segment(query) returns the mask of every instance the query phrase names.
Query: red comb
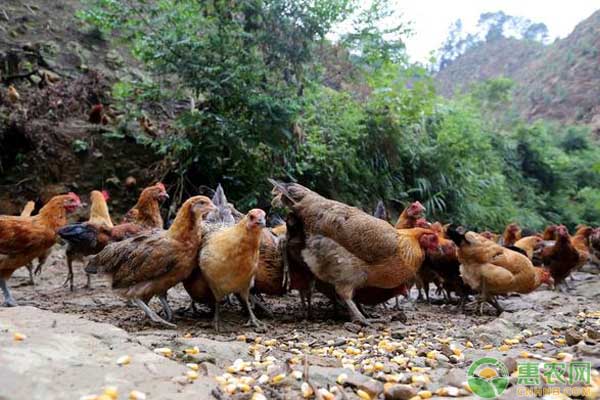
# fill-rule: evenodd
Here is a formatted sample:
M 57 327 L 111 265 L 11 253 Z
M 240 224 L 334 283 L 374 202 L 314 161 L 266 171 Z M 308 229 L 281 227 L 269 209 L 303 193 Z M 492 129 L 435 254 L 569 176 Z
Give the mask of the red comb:
M 166 189 L 163 183 L 161 182 L 157 182 L 155 186 L 156 186 L 163 190 L 164 191 L 166 191 Z
M 102 190 L 101 192 L 105 200 L 109 200 L 110 196 L 107 190 Z
M 79 203 L 81 203 L 79 196 L 73 192 L 70 192 L 67 194 Z

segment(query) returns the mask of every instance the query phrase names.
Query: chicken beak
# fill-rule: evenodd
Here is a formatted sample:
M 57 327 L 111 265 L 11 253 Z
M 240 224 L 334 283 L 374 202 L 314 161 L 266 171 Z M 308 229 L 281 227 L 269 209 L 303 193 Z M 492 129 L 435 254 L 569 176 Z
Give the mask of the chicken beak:
M 167 192 L 161 192 L 159 195 L 159 199 L 160 201 L 164 201 L 170 198 L 169 197 L 169 196 Z
M 259 226 L 263 228 L 266 227 L 266 222 L 265 218 L 261 218 L 257 220 L 257 226 Z

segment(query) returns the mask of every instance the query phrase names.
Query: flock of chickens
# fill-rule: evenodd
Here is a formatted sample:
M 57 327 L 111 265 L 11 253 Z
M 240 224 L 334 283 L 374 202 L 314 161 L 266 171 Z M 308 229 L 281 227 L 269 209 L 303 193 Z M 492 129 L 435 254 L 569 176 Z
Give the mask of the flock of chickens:
M 570 273 L 600 254 L 600 228 L 580 226 L 572 237 L 563 225 L 548 227 L 543 233 L 526 235 L 516 224 L 509 225 L 503 234 L 466 232 L 462 227 L 428 222 L 423 216 L 426 209 L 417 201 L 403 211 L 395 225 L 388 223 L 382 203 L 373 216 L 351 206 L 325 198 L 299 184 L 270 181 L 273 185 L 273 205 L 287 208 L 289 212 L 284 223 L 267 228 L 265 211 L 256 208 L 242 215 L 227 200 L 222 188 L 218 187 L 212 199 L 205 196 L 192 196 L 182 204 L 170 226 L 165 231 L 159 204 L 169 196 L 162 182 L 145 188 L 134 207 L 126 214 L 122 223 L 114 225 L 107 208 L 107 192 L 92 191 L 89 221 L 68 225 L 67 215 L 83 205 L 75 193 L 55 196 L 32 217 L 33 203 L 27 205 L 21 216 L 0 216 L 0 286 L 7 306 L 17 305 L 6 282 L 19 267 L 31 268 L 33 260 L 38 259 L 38 274 L 48 252 L 60 237 L 66 244 L 68 275 L 65 283 L 73 290 L 73 261 L 87 259 L 88 287 L 91 274 L 106 274 L 111 277 L 113 290 L 143 310 L 152 321 L 175 328 L 167 296 L 168 290 L 181 282 L 191 299 L 192 310 L 198 303 L 208 305 L 214 310 L 215 329 L 220 330 L 220 307 L 233 294 L 245 305 L 252 325 L 263 326 L 252 310 L 258 307 L 266 309 L 260 295 L 281 296 L 291 290 L 299 291 L 307 318 L 311 317 L 311 295 L 316 290 L 327 296 L 335 305 L 345 305 L 353 321 L 370 324 L 362 306 L 380 304 L 402 295 L 407 297 L 413 285 L 429 299 L 430 283 L 450 302 L 456 295 L 463 306 L 471 295 L 479 295 L 480 313 L 487 302 L 501 312 L 496 296 L 512 293 L 530 293 L 542 284 L 565 285 Z M 162 317 L 147 305 L 156 295 L 163 308 Z

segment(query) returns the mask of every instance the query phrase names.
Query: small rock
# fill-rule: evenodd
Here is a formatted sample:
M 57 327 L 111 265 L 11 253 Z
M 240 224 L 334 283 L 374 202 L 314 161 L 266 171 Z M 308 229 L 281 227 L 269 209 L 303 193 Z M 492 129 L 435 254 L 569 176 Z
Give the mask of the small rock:
M 345 384 L 361 389 L 369 393 L 373 397 L 377 397 L 384 389 L 384 385 L 380 382 L 361 374 L 353 373 L 348 376 L 345 382 Z
M 354 323 L 348 322 L 347 321 L 344 325 L 344 329 L 348 330 L 349 332 L 356 333 L 360 332 L 362 329 L 363 328 L 359 325 Z
M 576 344 L 583 340 L 583 336 L 578 332 L 573 329 L 568 329 L 565 334 L 565 338 L 567 345 L 571 346 Z
M 593 340 L 600 340 L 600 330 L 597 330 L 590 328 L 587 329 L 587 337 Z
M 457 387 L 462 387 L 463 382 L 467 381 L 466 371 L 458 368 L 455 368 L 448 371 L 445 375 L 441 377 L 440 382 L 444 385 L 452 386 Z
M 399 384 L 386 384 L 384 387 L 384 396 L 386 400 L 407 400 L 417 395 L 417 390 L 413 387 L 409 385 Z
M 517 370 L 517 361 L 512 357 L 508 357 L 504 358 L 503 362 L 507 368 L 510 374 Z

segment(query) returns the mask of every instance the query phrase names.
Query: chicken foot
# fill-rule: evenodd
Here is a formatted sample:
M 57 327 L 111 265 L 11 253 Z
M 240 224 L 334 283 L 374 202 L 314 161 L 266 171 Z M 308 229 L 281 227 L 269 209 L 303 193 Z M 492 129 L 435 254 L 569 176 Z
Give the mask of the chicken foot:
M 68 283 L 69 284 L 70 290 L 72 293 L 74 290 L 74 277 L 71 258 L 68 255 L 67 258 L 68 273 L 67 277 L 63 284 L 63 287 L 66 287 Z
M 350 312 L 353 322 L 356 322 L 364 326 L 370 326 L 370 323 L 359 310 L 353 300 L 348 298 L 349 299 L 343 299 L 345 304 Z
M 140 299 L 135 298 L 137 299 L 133 299 L 133 303 L 143 310 L 148 317 L 153 321 L 160 324 L 164 325 L 170 328 L 175 328 L 178 327 L 174 324 L 167 321 L 166 321 L 158 315 L 151 309 L 150 309 L 146 303 Z
M 2 278 L 0 278 L 0 289 L 2 290 L 5 300 L 4 306 L 9 307 L 14 307 L 18 306 L 18 305 L 12 296 L 12 295 L 7 285 L 5 280 Z
M 33 266 L 31 262 L 27 264 L 26 267 L 28 269 L 29 277 L 29 284 L 33 286 L 35 285 L 33 269 Z
M 173 312 L 167 300 L 166 295 L 162 295 L 158 296 L 160 302 L 163 308 L 164 314 L 167 321 L 172 321 L 173 319 Z
M 257 319 L 253 312 L 251 302 L 249 299 L 249 293 L 245 293 L 240 296 L 245 304 L 249 315 L 249 320 L 246 324 L 246 326 L 252 325 L 256 328 L 260 329 L 264 329 L 267 327 L 261 321 Z

